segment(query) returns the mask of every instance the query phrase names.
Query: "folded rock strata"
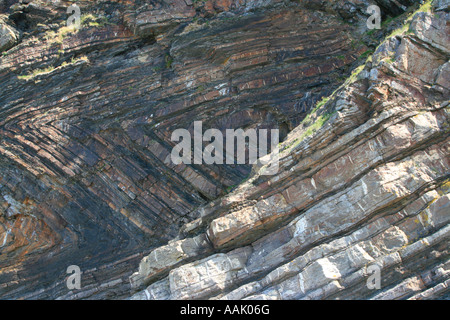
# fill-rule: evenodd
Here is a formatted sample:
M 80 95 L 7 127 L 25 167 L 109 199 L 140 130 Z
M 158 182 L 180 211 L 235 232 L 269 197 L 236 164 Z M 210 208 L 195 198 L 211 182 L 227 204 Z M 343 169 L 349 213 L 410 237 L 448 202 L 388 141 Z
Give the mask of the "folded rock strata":
M 282 155 L 279 175 L 269 178 L 253 177 L 219 203 L 203 210 L 204 216 L 184 227 L 179 239 L 155 250 L 141 262 L 138 272 L 130 278 L 134 288 L 147 287 L 133 295 L 131 299 L 380 299 L 434 299 L 448 296 L 449 272 L 449 202 L 448 189 L 449 167 L 448 76 L 446 71 L 449 57 L 448 14 L 417 13 L 412 20 L 408 33 L 390 38 L 382 44 L 353 80 L 334 93 L 328 103 L 313 116 L 331 113 L 330 120 L 313 134 L 303 139 L 308 124 L 302 124 L 291 132 L 282 146 L 286 150 Z M 381 289 L 373 291 L 367 286 L 370 265 L 381 269 Z M 196 248 L 182 249 L 175 255 L 166 255 L 165 268 L 156 268 L 155 254 L 171 251 L 193 243 L 198 243 Z M 209 239 L 208 246 L 195 239 Z
M 378 3 L 391 17 L 404 11 L 413 1 L 284 1 L 172 1 L 78 1 L 84 20 L 80 30 L 66 30 L 68 0 L 54 3 L 43 1 L 0 1 L 0 9 L 15 36 L 0 58 L 0 299 L 25 299 L 205 299 L 437 298 L 448 295 L 448 122 L 449 70 L 448 7 L 446 1 L 433 1 L 433 13 L 419 13 L 411 20 L 410 32 L 388 38 L 356 74 L 351 71 L 365 60 L 371 40 L 363 42 L 367 6 Z M 283 139 L 279 173 L 271 178 L 259 174 L 262 169 L 245 165 L 175 165 L 170 161 L 171 133 L 180 127 L 193 131 L 193 121 L 202 121 L 204 129 L 279 128 Z M 69 290 L 65 284 L 67 266 L 78 265 L 82 271 L 82 290 Z M 379 265 L 382 275 L 382 289 L 374 292 L 365 286 L 369 265 Z M 332 96 L 321 108 L 313 108 L 322 97 Z M 327 118 L 322 128 L 313 125 Z

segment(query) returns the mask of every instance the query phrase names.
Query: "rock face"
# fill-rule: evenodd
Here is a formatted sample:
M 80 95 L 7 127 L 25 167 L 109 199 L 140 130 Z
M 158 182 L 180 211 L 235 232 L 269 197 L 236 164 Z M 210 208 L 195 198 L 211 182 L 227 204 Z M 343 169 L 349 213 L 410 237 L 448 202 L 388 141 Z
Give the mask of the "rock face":
M 18 29 L 15 41 L 0 58 L 0 298 L 51 299 L 113 298 L 150 299 L 277 299 L 371 298 L 380 299 L 448 297 L 449 279 L 449 122 L 448 115 L 450 39 L 448 1 L 427 2 L 417 14 L 400 16 L 394 23 L 407 18 L 408 29 L 382 40 L 383 29 L 373 36 L 364 31 L 369 4 L 379 4 L 387 15 L 395 16 L 409 9 L 411 1 L 344 1 L 174 1 L 170 2 L 124 1 L 99 2 L 81 1 L 82 28 L 76 31 L 65 27 L 67 2 L 52 4 L 39 1 L 2 5 L 9 27 Z M 193 131 L 193 121 L 202 121 L 205 129 L 280 128 L 282 140 L 279 172 L 273 176 L 260 175 L 262 168 L 245 165 L 175 165 L 170 161 L 171 133 L 180 127 Z M 66 268 L 77 264 L 83 272 L 80 291 L 66 288 Z M 370 289 L 366 283 L 373 267 L 381 272 L 381 289 Z M 379 43 L 372 57 L 366 60 L 374 41 Z
M 11 26 L 3 22 L 3 20 L 1 16 L 0 17 L 0 52 L 2 52 L 9 49 L 15 45 L 18 41 L 18 35 L 17 30 L 16 30 Z

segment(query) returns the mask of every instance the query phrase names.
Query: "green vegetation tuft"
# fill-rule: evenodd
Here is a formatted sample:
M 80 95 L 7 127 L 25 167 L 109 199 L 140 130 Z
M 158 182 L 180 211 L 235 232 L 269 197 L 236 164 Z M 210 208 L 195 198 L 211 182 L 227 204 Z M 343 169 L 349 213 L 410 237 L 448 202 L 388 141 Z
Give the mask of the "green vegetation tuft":
M 52 43 L 61 44 L 66 37 L 70 35 L 76 34 L 81 29 L 91 27 L 102 27 L 110 23 L 108 21 L 106 17 L 99 17 L 92 14 L 85 14 L 80 17 L 80 29 L 76 28 L 76 25 L 68 26 L 64 23 L 57 31 L 51 30 L 45 32 L 44 37 L 48 43 Z
M 82 27 L 102 27 L 108 24 L 110 24 L 107 18 L 102 16 L 101 17 L 88 13 L 90 14 L 85 14 L 81 16 L 80 21 Z
M 19 75 L 18 78 L 24 80 L 28 80 L 34 78 L 39 75 L 44 74 L 51 72 L 56 69 L 62 67 L 72 64 L 73 64 L 79 61 L 89 61 L 87 57 L 86 56 L 82 56 L 80 57 L 71 59 L 70 62 L 64 61 L 60 66 L 56 67 L 52 65 L 45 68 L 32 70 L 29 74 L 23 75 Z
M 49 66 L 49 67 L 41 69 L 36 69 L 31 71 L 29 74 L 25 75 L 19 75 L 18 78 L 21 79 L 27 80 L 35 77 L 41 74 L 49 73 L 50 72 L 54 70 L 56 68 L 53 66 Z
M 331 117 L 335 112 L 336 111 L 332 112 L 326 112 L 318 117 L 307 129 L 298 139 L 300 141 L 318 131 Z
M 361 54 L 360 58 L 365 59 L 366 59 L 373 54 L 374 51 L 370 49 Z
M 169 69 L 171 68 L 173 62 L 173 58 L 168 54 L 166 54 L 165 58 L 166 68 Z

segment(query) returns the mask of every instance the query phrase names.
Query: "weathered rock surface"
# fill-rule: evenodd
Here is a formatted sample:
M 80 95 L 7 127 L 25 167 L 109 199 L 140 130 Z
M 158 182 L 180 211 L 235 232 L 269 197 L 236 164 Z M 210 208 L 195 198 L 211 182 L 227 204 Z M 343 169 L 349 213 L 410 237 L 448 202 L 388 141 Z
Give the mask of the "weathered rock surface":
M 255 176 L 221 201 L 204 208 L 204 216 L 186 226 L 177 244 L 192 242 L 191 233 L 209 239 L 212 247 L 207 258 L 200 252 L 198 261 L 188 254 L 179 254 L 170 271 L 152 270 L 152 261 L 144 259 L 139 270 L 131 279 L 144 279 L 133 283 L 136 287 L 147 285 L 146 289 L 135 294 L 131 299 L 350 299 L 354 298 L 391 299 L 432 299 L 448 297 L 450 217 L 448 188 L 449 170 L 449 96 L 448 75 L 449 44 L 448 13 L 435 14 L 420 12 L 413 18 L 408 32 L 391 38 L 382 44 L 353 80 L 335 92 L 327 103 L 293 131 L 282 145 L 281 173 L 271 178 Z M 381 273 L 381 288 L 372 291 L 367 285 L 371 266 L 378 266 Z M 326 124 L 308 137 L 303 135 L 318 117 L 328 113 L 330 118 Z M 151 279 L 161 273 L 168 275 L 153 284 Z M 175 242 L 155 250 L 171 250 Z
M 400 14 L 414 1 L 225 1 L 219 0 L 195 1 L 174 0 L 153 2 L 141 1 L 78 2 L 84 15 L 81 30 L 66 30 L 67 3 L 3 1 L 0 9 L 19 36 L 0 58 L 0 298 L 15 299 L 59 298 L 64 299 L 115 298 L 150 299 L 213 299 L 436 298 L 448 296 L 448 229 L 449 127 L 448 118 L 449 76 L 449 14 L 445 1 L 434 1 L 434 13 L 419 13 L 411 20 L 410 32 L 387 39 L 358 73 L 348 78 L 355 67 L 364 62 L 372 41 L 362 41 L 367 6 L 376 3 L 390 16 Z M 261 176 L 258 168 L 242 165 L 175 165 L 170 161 L 171 133 L 180 127 L 193 131 L 193 121 L 203 121 L 204 129 L 280 128 L 283 140 L 279 174 L 272 177 Z M 65 283 L 67 266 L 78 265 L 83 272 L 81 290 L 68 291 Z M 368 290 L 366 282 L 369 265 L 381 266 L 382 290 Z M 332 94 L 329 102 L 311 111 L 319 100 Z M 320 129 L 314 124 L 328 119 Z
M 5 19 L 0 16 L 0 53 L 11 48 L 12 47 L 18 42 L 18 33 L 16 29 L 11 26 L 5 23 L 4 24 L 4 20 Z

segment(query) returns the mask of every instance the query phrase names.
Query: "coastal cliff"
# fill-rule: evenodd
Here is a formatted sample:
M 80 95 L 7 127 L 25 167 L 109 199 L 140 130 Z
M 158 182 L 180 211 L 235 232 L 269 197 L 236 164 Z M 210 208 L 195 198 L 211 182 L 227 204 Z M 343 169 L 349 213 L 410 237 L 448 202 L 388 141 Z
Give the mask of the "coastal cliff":
M 78 1 L 82 15 L 80 30 L 66 27 L 68 1 L 2 1 L 0 8 L 0 299 L 422 299 L 449 298 L 449 156 L 450 24 L 449 1 L 329 1 L 246 0 L 98 1 Z M 192 131 L 194 121 L 218 130 L 280 128 L 279 172 L 271 177 L 262 174 L 264 167 L 244 165 L 173 164 L 170 160 L 172 131 L 182 128 Z M 72 291 L 66 287 L 66 268 L 75 264 L 82 269 L 82 289 Z M 367 7 L 374 4 L 383 9 L 381 30 L 367 30 Z M 381 273 L 381 288 L 367 288 L 370 266 L 377 266 Z

